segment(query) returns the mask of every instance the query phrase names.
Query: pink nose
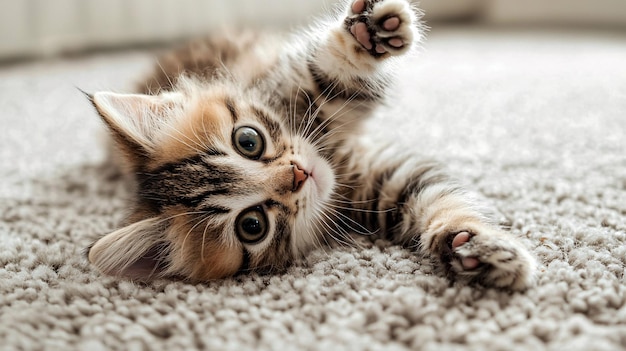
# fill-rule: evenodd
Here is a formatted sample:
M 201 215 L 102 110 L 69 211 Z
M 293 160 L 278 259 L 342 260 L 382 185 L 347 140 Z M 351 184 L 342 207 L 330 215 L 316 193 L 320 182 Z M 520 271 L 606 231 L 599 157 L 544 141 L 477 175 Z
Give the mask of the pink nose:
M 293 192 L 297 192 L 302 186 L 308 177 L 308 173 L 299 167 L 299 165 L 293 162 L 292 166 L 294 177 L 293 182 L 293 186 L 292 190 Z

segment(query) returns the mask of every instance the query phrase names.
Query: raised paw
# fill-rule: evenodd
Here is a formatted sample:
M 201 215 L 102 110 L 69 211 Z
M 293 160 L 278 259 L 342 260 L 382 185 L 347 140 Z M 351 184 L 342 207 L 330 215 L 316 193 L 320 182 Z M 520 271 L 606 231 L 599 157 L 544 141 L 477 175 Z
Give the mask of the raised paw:
M 414 13 L 406 0 L 357 0 L 352 3 L 345 21 L 345 26 L 361 47 L 375 57 L 379 57 L 402 54 L 410 48 L 416 35 L 416 21 Z
M 447 250 L 447 261 L 452 274 L 461 279 L 479 282 L 483 285 L 514 290 L 524 290 L 532 284 L 535 267 L 535 261 L 523 245 L 510 235 L 491 228 L 476 234 L 465 231 L 450 234 L 446 240 Z

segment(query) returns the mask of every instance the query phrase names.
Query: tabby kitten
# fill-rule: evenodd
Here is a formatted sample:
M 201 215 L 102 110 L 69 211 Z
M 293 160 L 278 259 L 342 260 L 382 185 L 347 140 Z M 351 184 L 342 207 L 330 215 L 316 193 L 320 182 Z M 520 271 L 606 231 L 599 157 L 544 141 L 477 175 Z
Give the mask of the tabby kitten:
M 435 163 L 392 148 L 394 144 L 373 146 L 361 144 L 361 125 L 385 97 L 385 92 L 393 81 L 394 61 L 403 56 L 420 40 L 421 32 L 417 16 L 407 0 L 354 0 L 344 4 L 341 14 L 332 15 L 315 26 L 288 39 L 266 34 L 232 34 L 195 43 L 163 58 L 154 76 L 142 85 L 142 94 L 96 93 L 90 98 L 111 132 L 129 174 L 136 179 L 138 197 L 125 226 L 101 238 L 89 248 L 88 259 L 101 273 L 138 279 L 178 276 L 193 281 L 206 281 L 249 271 L 278 272 L 313 248 L 332 238 L 331 232 L 347 234 L 350 228 L 361 228 L 434 257 L 452 278 L 521 291 L 532 283 L 536 263 L 523 245 L 514 237 L 497 227 L 485 208 L 458 185 Z

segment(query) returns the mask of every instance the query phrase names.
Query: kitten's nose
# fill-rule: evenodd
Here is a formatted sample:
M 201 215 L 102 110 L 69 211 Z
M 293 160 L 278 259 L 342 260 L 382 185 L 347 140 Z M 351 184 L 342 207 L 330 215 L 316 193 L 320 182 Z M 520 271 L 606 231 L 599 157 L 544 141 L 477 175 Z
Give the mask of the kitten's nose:
M 292 190 L 293 192 L 297 192 L 302 186 L 308 177 L 308 173 L 302 169 L 300 167 L 297 163 L 292 163 L 292 168 L 294 176 L 293 182 L 293 186 Z

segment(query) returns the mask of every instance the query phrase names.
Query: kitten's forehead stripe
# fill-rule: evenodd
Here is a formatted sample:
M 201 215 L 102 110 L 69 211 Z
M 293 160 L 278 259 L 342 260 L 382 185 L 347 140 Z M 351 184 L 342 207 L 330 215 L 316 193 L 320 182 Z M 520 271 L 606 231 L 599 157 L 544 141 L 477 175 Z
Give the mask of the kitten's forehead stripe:
M 238 111 L 234 102 L 230 97 L 226 97 L 225 99 L 225 103 L 226 107 L 230 113 L 232 120 L 232 121 L 234 125 L 237 121 L 239 116 Z
M 165 173 L 170 173 L 176 171 L 182 165 L 191 163 L 192 164 L 198 163 L 202 157 L 200 155 L 196 155 L 176 162 L 169 162 L 159 166 L 153 170 L 148 170 L 141 174 L 154 176 L 158 174 Z
M 223 151 L 213 147 L 209 147 L 211 148 L 206 149 L 204 155 L 199 155 L 202 156 L 227 156 L 227 153 Z
M 260 109 L 256 107 L 252 107 L 253 113 L 265 127 L 269 133 L 273 141 L 276 142 L 280 139 L 280 134 L 281 130 L 280 128 L 280 124 L 270 117 L 267 112 Z
M 203 206 L 199 209 L 205 213 L 203 214 L 212 215 L 227 214 L 231 212 L 231 209 L 225 207 L 212 205 L 207 205 L 209 206 Z
M 207 155 L 198 155 L 176 163 L 168 163 L 152 171 L 138 174 L 139 186 L 139 196 L 146 201 L 161 209 L 168 206 L 182 205 L 191 208 L 197 208 L 216 214 L 222 214 L 229 213 L 231 209 L 205 204 L 206 199 L 216 195 L 222 195 L 226 196 L 241 193 L 241 178 L 236 169 L 225 165 L 217 165 L 212 162 L 213 158 Z

